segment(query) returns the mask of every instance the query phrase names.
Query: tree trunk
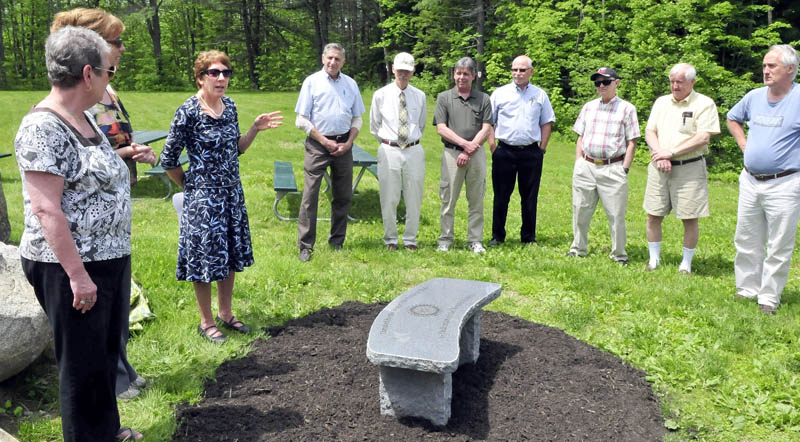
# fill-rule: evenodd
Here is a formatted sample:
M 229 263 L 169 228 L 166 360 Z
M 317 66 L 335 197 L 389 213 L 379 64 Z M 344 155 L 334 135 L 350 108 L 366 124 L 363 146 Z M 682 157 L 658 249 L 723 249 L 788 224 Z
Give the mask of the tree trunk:
M 248 0 L 240 0 L 240 12 L 244 28 L 244 34 L 251 87 L 253 89 L 259 89 L 259 79 L 257 65 L 257 58 L 260 51 L 260 36 L 262 35 L 261 24 L 261 18 L 262 4 L 260 0 L 254 0 L 252 11 L 248 4 Z
M 482 90 L 482 85 L 485 75 L 485 63 L 483 58 L 485 43 L 485 9 L 484 0 L 476 0 L 475 6 L 477 15 L 476 19 L 477 23 L 477 55 L 478 53 L 477 61 L 478 75 L 475 86 L 478 90 Z
M 4 16 L 3 12 L 5 7 L 4 2 L 0 0 L 0 88 L 5 89 L 8 85 L 8 80 L 6 75 L 5 62 L 5 45 L 3 37 L 3 32 Z

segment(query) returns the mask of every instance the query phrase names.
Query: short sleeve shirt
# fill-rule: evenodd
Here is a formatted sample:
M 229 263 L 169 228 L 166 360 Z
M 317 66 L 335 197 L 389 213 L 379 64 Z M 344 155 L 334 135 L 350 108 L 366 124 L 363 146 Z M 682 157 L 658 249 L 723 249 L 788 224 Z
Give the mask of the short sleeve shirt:
M 462 98 L 457 89 L 453 88 L 438 95 L 433 122 L 434 126 L 443 123 L 461 137 L 467 140 L 472 140 L 481 129 L 484 123 L 491 124 L 492 120 L 492 115 L 490 99 L 488 95 L 482 92 L 472 89 L 467 99 Z M 441 140 L 446 143 L 445 139 Z
M 712 99 L 693 90 L 687 97 L 679 102 L 670 94 L 658 98 L 654 104 L 645 130 L 657 131 L 660 147 L 672 151 L 682 143 L 700 132 L 706 132 L 712 134 L 720 133 L 719 118 L 716 105 Z M 701 148 L 673 158 L 675 160 L 685 160 L 709 154 L 708 145 Z
M 218 188 L 238 186 L 240 182 L 238 141 L 240 136 L 238 121 L 238 114 L 234 101 L 225 95 L 221 98 L 226 107 L 219 118 L 214 118 L 203 112 L 197 96 L 192 96 L 177 109 L 161 154 L 161 164 L 164 169 L 180 168 L 179 156 L 185 147 L 189 158 L 189 165 L 185 178 L 185 188 L 188 190 L 200 188 Z
M 776 103 L 768 102 L 766 86 L 751 91 L 728 112 L 727 118 L 741 123 L 746 122 L 748 127 L 747 142 L 744 154 L 744 165 L 754 174 L 769 174 L 782 172 L 788 170 L 800 170 L 800 84 L 794 83 L 788 94 Z
M 634 105 L 616 96 L 608 103 L 604 103 L 598 98 L 589 102 L 584 105 L 573 127 L 574 131 L 582 137 L 582 149 L 584 154 L 594 159 L 609 159 L 618 157 L 625 154 L 627 147 L 627 142 L 640 137 L 640 133 L 637 115 Z
M 366 110 L 356 82 L 350 77 L 340 72 L 336 79 L 331 78 L 323 69 L 322 70 L 308 76 L 303 82 L 295 109 L 296 114 L 307 117 L 319 132 L 328 136 L 345 134 L 350 131 L 352 118 L 361 116 Z
M 23 118 L 15 139 L 15 151 L 22 180 L 23 203 L 25 226 L 19 246 L 20 256 L 33 261 L 53 263 L 59 262 L 46 240 L 39 219 L 32 213 L 31 200 L 26 184 L 25 176 L 28 171 L 42 172 L 62 177 L 65 181 L 60 205 L 78 252 L 83 262 L 110 260 L 130 255 L 131 210 L 129 178 L 128 169 L 99 129 L 90 113 L 84 112 L 85 117 L 95 129 L 96 135 L 90 139 L 86 139 L 56 114 L 43 107 L 32 111 Z
M 517 146 L 530 144 L 541 141 L 541 126 L 556 121 L 553 109 L 546 92 L 533 84 L 528 84 L 523 91 L 512 82 L 495 90 L 491 96 L 491 103 L 494 123 L 496 124 L 495 133 L 496 138 L 508 144 Z

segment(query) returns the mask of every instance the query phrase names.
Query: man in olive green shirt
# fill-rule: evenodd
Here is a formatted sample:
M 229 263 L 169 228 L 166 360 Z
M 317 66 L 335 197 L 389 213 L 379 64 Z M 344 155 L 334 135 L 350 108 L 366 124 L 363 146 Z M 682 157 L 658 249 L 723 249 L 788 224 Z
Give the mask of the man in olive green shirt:
M 466 183 L 466 194 L 468 202 L 468 248 L 475 253 L 486 252 L 482 243 L 484 214 L 484 204 L 486 173 L 486 154 L 482 145 L 492 133 L 492 115 L 490 99 L 487 94 L 472 89 L 472 84 L 477 74 L 475 60 L 465 56 L 455 64 L 454 77 L 456 85 L 453 89 L 443 92 L 438 96 L 433 122 L 444 144 L 441 167 L 440 198 L 442 202 L 441 211 L 441 234 L 438 241 L 438 251 L 449 251 L 454 241 L 454 214 L 462 184 Z

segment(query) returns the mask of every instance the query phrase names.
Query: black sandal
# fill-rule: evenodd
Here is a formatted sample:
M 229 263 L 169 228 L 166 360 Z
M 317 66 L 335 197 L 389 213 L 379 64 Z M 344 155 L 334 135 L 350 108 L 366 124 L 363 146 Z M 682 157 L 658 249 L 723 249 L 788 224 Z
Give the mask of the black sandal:
M 130 442 L 139 440 L 144 439 L 144 436 L 140 433 L 134 430 L 129 427 L 121 427 L 116 436 L 116 440 L 122 442 Z M 128 432 L 127 436 L 121 437 L 125 432 Z
M 239 320 L 234 316 L 232 316 L 230 321 L 226 321 L 217 315 L 216 319 L 221 322 L 223 327 L 232 330 L 245 334 L 250 334 L 251 328 Z
M 200 325 L 198 325 L 198 332 L 205 338 L 212 342 L 217 343 L 221 343 L 225 342 L 226 338 L 227 338 L 225 334 L 218 329 L 216 325 L 212 325 L 208 327 L 204 328 Z M 209 334 L 208 331 L 212 329 L 216 329 L 219 334 L 213 333 Z

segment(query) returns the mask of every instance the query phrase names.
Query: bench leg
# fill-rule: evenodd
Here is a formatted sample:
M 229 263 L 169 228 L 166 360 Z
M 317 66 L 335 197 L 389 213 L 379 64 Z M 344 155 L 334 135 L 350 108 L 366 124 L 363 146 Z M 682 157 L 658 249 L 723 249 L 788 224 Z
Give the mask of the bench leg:
M 275 215 L 279 220 L 286 221 L 296 221 L 298 218 L 286 217 L 279 214 L 278 209 L 278 203 L 290 192 L 284 191 L 276 191 L 276 198 L 273 205 L 273 211 Z
M 459 366 L 476 362 L 479 356 L 480 336 L 480 323 L 481 311 L 477 310 L 472 316 L 464 325 L 460 337 L 460 343 Z
M 451 373 L 432 373 L 400 368 L 380 366 L 380 400 L 381 414 L 398 417 L 411 416 L 426 418 L 436 425 L 443 426 L 447 424 L 451 414 L 452 382 Z

